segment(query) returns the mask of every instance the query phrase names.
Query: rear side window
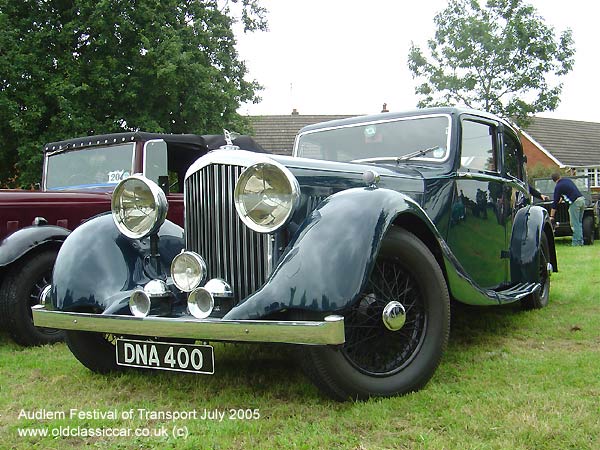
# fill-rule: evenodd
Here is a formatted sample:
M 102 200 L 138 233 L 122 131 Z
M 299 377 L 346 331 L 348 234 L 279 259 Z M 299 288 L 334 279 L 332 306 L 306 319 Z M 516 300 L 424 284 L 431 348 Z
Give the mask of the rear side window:
M 468 120 L 462 120 L 462 127 L 461 152 L 461 167 L 463 170 L 486 171 L 490 171 L 494 172 L 498 171 L 497 159 L 494 142 L 494 127 L 489 124 Z
M 518 179 L 523 180 L 523 170 L 521 146 L 517 139 L 513 136 L 507 133 L 503 133 L 504 165 L 506 174 Z

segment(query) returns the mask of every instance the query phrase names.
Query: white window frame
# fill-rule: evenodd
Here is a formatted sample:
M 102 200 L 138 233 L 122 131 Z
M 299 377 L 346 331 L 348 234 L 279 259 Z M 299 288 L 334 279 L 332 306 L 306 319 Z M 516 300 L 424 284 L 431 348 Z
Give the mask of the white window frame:
M 588 177 L 590 187 L 600 188 L 600 166 L 596 166 L 598 167 L 594 167 L 578 168 L 576 170 L 576 175 L 584 175 Z

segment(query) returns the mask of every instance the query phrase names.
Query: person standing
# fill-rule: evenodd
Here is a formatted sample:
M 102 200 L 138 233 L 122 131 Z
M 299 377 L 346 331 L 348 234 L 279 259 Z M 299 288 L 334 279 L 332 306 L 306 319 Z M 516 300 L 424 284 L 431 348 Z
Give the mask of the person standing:
M 561 177 L 559 173 L 553 173 L 551 177 L 556 184 L 554 191 L 552 207 L 550 213 L 551 220 L 554 221 L 554 216 L 559 202 L 563 200 L 569 205 L 568 212 L 569 210 L 570 225 L 573 231 L 572 242 L 573 246 L 583 246 L 583 232 L 582 223 L 585 206 L 585 200 L 581 193 L 571 179 Z

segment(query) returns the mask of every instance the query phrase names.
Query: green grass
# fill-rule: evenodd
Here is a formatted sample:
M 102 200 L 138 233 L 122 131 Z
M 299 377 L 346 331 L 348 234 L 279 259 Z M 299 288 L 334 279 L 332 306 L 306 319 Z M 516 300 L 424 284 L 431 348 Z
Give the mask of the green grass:
M 9 341 L 7 336 L 0 333 L 0 448 L 81 448 L 86 445 L 98 448 L 131 449 L 160 448 L 342 448 L 523 449 L 600 449 L 600 247 L 570 248 L 568 240 L 558 240 L 559 273 L 553 274 L 550 305 L 542 310 L 525 312 L 514 306 L 484 309 L 459 306 L 453 309 L 452 330 L 448 351 L 431 382 L 420 392 L 401 397 L 340 404 L 323 397 L 302 375 L 293 360 L 300 356 L 286 347 L 243 345 L 216 346 L 216 375 L 210 376 L 134 372 L 110 376 L 94 375 L 78 363 L 64 345 L 23 350 Z M 256 420 L 208 420 L 77 419 L 31 420 L 18 418 L 20 410 L 66 411 L 73 408 L 91 412 L 116 410 L 118 415 L 131 409 L 144 408 L 155 411 L 221 410 L 258 408 L 261 418 Z M 158 437 L 67 437 L 27 438 L 18 436 L 18 428 L 56 429 L 60 427 L 154 429 L 165 426 L 171 434 L 173 426 L 187 427 L 188 438 Z

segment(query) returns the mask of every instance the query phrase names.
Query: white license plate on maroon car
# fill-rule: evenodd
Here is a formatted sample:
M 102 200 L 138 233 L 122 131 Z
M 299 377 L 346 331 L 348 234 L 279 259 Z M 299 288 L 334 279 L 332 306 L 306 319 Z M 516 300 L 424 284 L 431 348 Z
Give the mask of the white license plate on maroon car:
M 214 374 L 214 350 L 212 346 L 158 342 L 123 339 L 116 339 L 116 364 L 123 366 L 144 368 L 173 371 L 209 374 Z

